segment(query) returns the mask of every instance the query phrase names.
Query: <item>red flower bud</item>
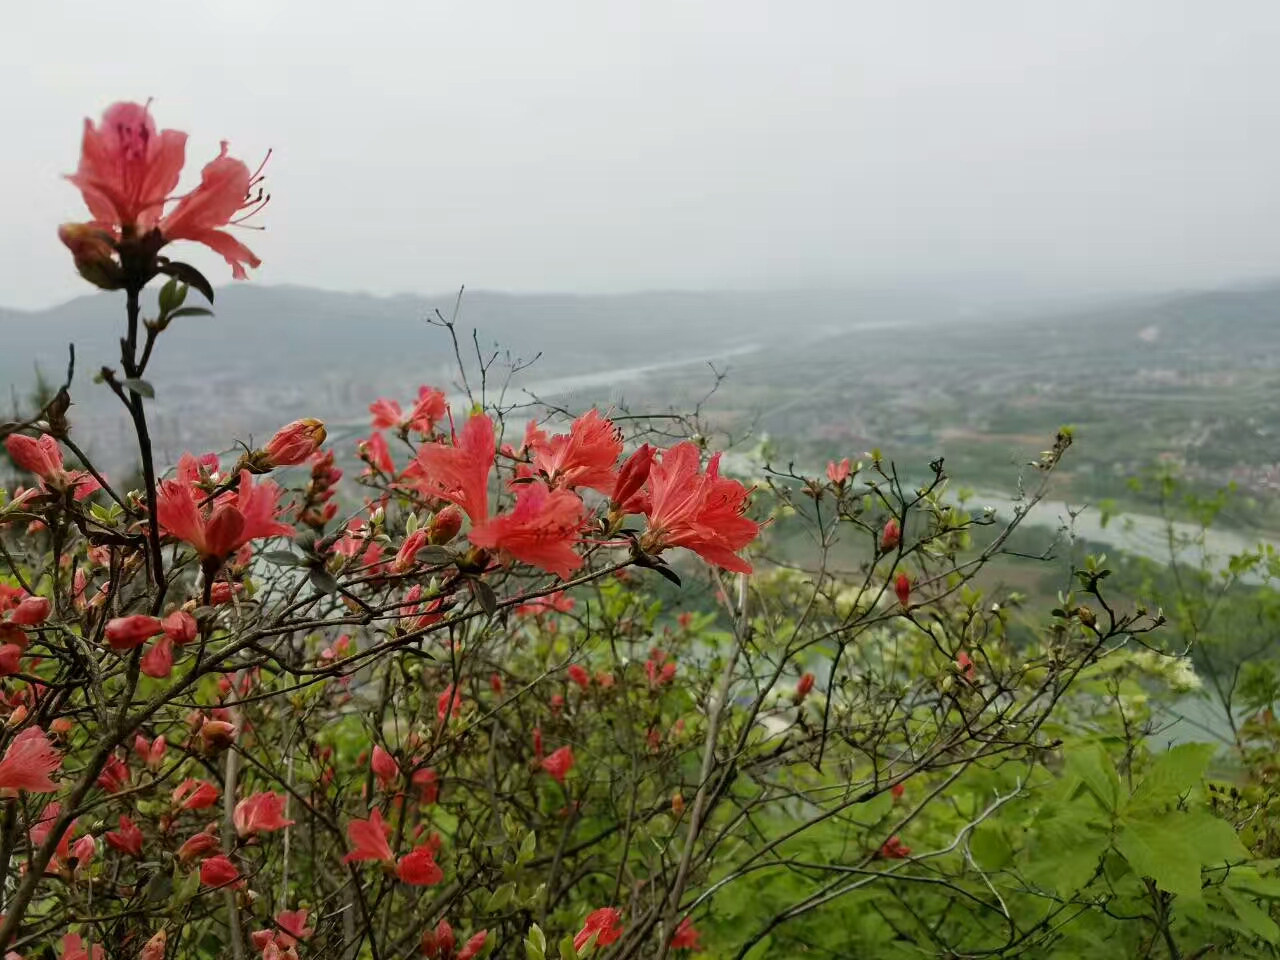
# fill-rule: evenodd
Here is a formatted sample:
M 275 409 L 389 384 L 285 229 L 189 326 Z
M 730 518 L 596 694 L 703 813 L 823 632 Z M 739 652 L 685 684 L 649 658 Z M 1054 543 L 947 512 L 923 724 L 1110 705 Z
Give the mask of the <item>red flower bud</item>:
M 218 752 L 228 747 L 235 741 L 237 733 L 236 727 L 227 721 L 213 720 L 207 720 L 200 729 L 200 737 L 207 752 Z
M 163 632 L 164 628 L 160 620 L 151 616 L 138 614 L 110 619 L 105 628 L 105 637 L 109 645 L 116 651 L 124 651 L 136 648 L 152 637 Z
M 328 435 L 322 421 L 312 418 L 296 420 L 279 429 L 263 449 L 266 463 L 273 467 L 298 465 L 310 458 L 319 448 Z
M 11 623 L 21 626 L 34 626 L 43 623 L 48 616 L 51 608 L 50 600 L 41 596 L 28 596 L 23 599 L 14 610 L 10 619 Z
M 829 481 L 838 487 L 843 487 L 851 472 L 851 465 L 848 458 L 844 458 L 838 463 L 834 460 L 829 462 L 826 469 L 826 473 Z
M 114 260 L 115 249 L 110 234 L 90 223 L 64 223 L 58 229 L 58 237 L 72 253 L 76 268 L 84 279 L 103 289 L 111 290 L 120 289 L 123 284 L 123 274 L 120 266 Z
M 198 626 L 194 617 L 185 611 L 177 610 L 165 617 L 162 622 L 165 635 L 176 644 L 181 645 L 194 641 L 198 633 Z
M 180 863 L 187 863 L 192 860 L 219 849 L 220 841 L 217 835 L 211 831 L 206 831 L 194 835 L 181 845 L 177 854 Z
M 442 545 L 451 542 L 458 534 L 462 525 L 462 514 L 457 507 L 450 505 L 438 511 L 433 517 L 427 529 L 429 542 L 434 545 Z
M 911 581 L 907 573 L 903 572 L 899 572 L 896 577 L 894 587 L 897 598 L 900 604 L 905 608 L 909 606 L 911 590 Z
M 400 774 L 399 766 L 393 756 L 379 745 L 375 745 L 372 754 L 371 768 L 377 780 L 385 786 L 394 781 Z
M 221 855 L 206 859 L 200 865 L 200 882 L 206 886 L 218 888 L 234 884 L 238 886 L 243 884 L 238 870 L 228 857 Z
M 901 538 L 901 528 L 896 518 L 890 518 L 886 522 L 882 531 L 879 547 L 882 553 L 886 553 L 893 550 L 899 545 Z
M 796 703 L 802 702 L 807 696 L 813 688 L 815 680 L 814 674 L 810 672 L 805 672 L 800 679 L 796 687 L 795 694 L 795 699 Z
M 622 507 L 638 494 L 647 480 L 652 466 L 654 450 L 650 444 L 645 443 L 632 454 L 624 463 L 618 474 L 611 500 L 615 506 Z

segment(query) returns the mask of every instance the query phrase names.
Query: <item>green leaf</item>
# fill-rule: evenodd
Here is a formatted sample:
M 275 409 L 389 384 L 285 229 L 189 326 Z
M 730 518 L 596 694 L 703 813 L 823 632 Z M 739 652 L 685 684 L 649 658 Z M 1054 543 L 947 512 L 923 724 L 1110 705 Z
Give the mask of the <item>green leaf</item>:
M 1222 894 L 1244 926 L 1261 939 L 1273 944 L 1280 940 L 1280 929 L 1267 913 L 1246 897 L 1229 889 L 1223 889 Z
M 171 312 L 166 319 L 170 320 L 175 318 L 193 316 L 213 316 L 213 311 L 204 307 L 189 306 L 191 307 L 182 307 Z
M 1196 855 L 1203 866 L 1217 866 L 1226 861 L 1235 861 L 1248 859 L 1250 855 L 1229 823 L 1206 812 L 1201 811 L 1177 816 L 1176 837 L 1178 843 L 1185 846 Z
M 504 910 L 512 901 L 515 891 L 515 884 L 510 882 L 500 886 L 492 892 L 485 907 L 485 913 L 498 913 Z
M 146 398 L 154 398 L 155 394 L 154 389 L 148 381 L 135 378 L 130 378 L 122 381 L 122 385 L 134 393 Z
M 443 546 L 433 545 L 428 545 L 419 550 L 416 555 L 416 559 L 423 563 L 431 565 L 441 565 L 451 563 L 455 560 L 453 553 Z
M 322 593 L 329 594 L 336 593 L 339 588 L 338 582 L 334 576 L 326 570 L 317 566 L 310 571 L 310 581 L 313 586 Z
M 159 312 L 162 318 L 180 307 L 185 299 L 188 289 L 187 284 L 181 284 L 176 277 L 172 277 L 162 286 L 158 298 Z
M 1052 879 L 1053 889 L 1063 897 L 1070 896 L 1088 885 L 1097 872 L 1100 859 L 1110 846 L 1106 837 L 1090 836 L 1085 840 L 1064 847 L 1059 855 L 1045 863 L 1046 871 Z
M 1131 809 L 1156 808 L 1177 802 L 1183 795 L 1200 784 L 1206 769 L 1216 751 L 1215 745 L 1208 743 L 1188 743 L 1171 748 L 1158 757 L 1151 770 L 1135 791 L 1128 805 Z
M 189 264 L 173 261 L 163 262 L 159 268 L 161 272 L 186 283 L 198 290 L 211 304 L 215 298 L 212 286 L 199 270 Z
M 1215 866 L 1227 861 L 1246 859 L 1249 855 L 1229 823 L 1202 811 L 1186 813 L 1173 812 L 1152 818 L 1126 820 L 1116 842 L 1117 848 L 1137 873 L 1152 878 L 1161 890 L 1197 900 L 1201 892 L 1201 867 Z
M 559 942 L 559 951 L 561 960 L 578 960 L 578 954 L 573 942 L 573 935 L 567 935 Z
M 971 835 L 969 842 L 970 851 L 980 867 L 985 871 L 995 871 L 1006 865 L 1012 857 L 1012 851 L 1000 828 L 988 821 L 978 826 Z
M 539 925 L 533 924 L 530 929 L 529 933 L 528 940 L 535 944 L 540 954 L 545 953 L 546 945 L 546 939 L 544 934 Z
M 1119 776 L 1110 757 L 1100 746 L 1095 744 L 1089 748 L 1068 755 L 1066 766 L 1067 773 L 1079 779 L 1097 799 L 1106 811 L 1115 811 L 1118 802 L 1120 782 Z
M 495 614 L 498 608 L 498 600 L 492 588 L 485 582 L 478 580 L 471 580 L 470 585 L 473 595 L 486 614 L 491 617 Z
M 262 560 L 277 566 L 297 566 L 303 563 L 301 558 L 287 550 L 274 550 L 265 552 L 260 555 Z
M 1171 822 L 1176 817 L 1163 817 L 1156 821 L 1140 820 L 1127 823 L 1116 838 L 1116 847 L 1137 874 L 1151 878 L 1161 890 L 1198 901 L 1201 894 L 1201 862 L 1197 855 L 1175 839 L 1177 835 Z
M 532 831 L 526 834 L 521 842 L 518 859 L 522 862 L 532 859 L 536 851 L 536 833 Z

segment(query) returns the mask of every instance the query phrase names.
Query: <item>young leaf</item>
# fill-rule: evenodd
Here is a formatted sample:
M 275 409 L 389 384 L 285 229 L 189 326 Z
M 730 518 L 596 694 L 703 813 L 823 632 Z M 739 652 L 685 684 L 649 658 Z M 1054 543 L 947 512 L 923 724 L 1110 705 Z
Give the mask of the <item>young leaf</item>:
M 146 398 L 154 398 L 155 394 L 154 389 L 150 383 L 145 380 L 133 378 L 122 380 L 122 385 L 134 393 Z

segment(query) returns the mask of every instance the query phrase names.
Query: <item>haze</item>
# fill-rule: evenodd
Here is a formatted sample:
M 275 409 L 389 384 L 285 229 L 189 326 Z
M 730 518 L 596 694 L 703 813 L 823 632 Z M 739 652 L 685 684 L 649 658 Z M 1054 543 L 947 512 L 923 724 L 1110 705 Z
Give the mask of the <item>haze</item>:
M 153 97 L 158 123 L 190 131 L 189 173 L 194 175 L 224 136 L 252 166 L 270 146 L 268 232 L 244 237 L 265 261 L 258 280 L 387 293 L 472 288 L 604 292 L 631 290 L 963 281 L 1073 292 L 1217 284 L 1273 273 L 1280 258 L 1280 112 L 1280 6 L 1272 2 L 954 2 L 642 2 L 308 3 L 170 2 L 102 6 L 71 2 L 11 4 L 0 44 L 0 84 L 7 91 L 5 148 L 0 155 L 0 306 L 43 306 L 83 291 L 53 233 L 57 222 L 86 216 L 74 190 L 57 176 L 75 166 L 81 120 L 116 99 Z

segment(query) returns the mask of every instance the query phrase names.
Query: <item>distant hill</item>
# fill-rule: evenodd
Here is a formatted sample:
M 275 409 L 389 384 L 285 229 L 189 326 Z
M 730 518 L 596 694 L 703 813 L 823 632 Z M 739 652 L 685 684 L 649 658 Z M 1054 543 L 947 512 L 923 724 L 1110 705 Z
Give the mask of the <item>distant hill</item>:
M 449 388 L 455 380 L 453 349 L 447 334 L 424 321 L 436 311 L 452 317 L 458 296 L 379 296 L 247 283 L 226 286 L 216 291 L 215 317 L 181 318 L 162 336 L 147 377 L 157 392 L 152 430 L 159 446 L 171 452 L 257 435 L 294 416 L 317 415 L 330 419 L 360 418 L 369 401 L 380 395 L 408 397 L 419 382 Z M 467 291 L 457 317 L 463 355 L 474 366 L 473 329 L 485 357 L 497 347 L 527 361 L 540 351 L 543 356 L 522 382 L 718 354 L 752 343 L 794 344 L 867 324 L 913 322 L 955 312 L 944 297 L 896 291 L 863 293 L 815 291 L 752 293 L 653 292 L 621 295 L 521 294 Z M 34 383 L 36 363 L 55 382 L 65 369 L 67 342 L 75 342 L 78 357 L 73 423 L 97 456 L 107 458 L 132 448 L 128 428 L 113 396 L 90 379 L 102 365 L 117 366 L 123 315 L 123 297 L 104 292 L 39 311 L 0 310 L 0 383 L 21 399 Z M 144 317 L 154 307 L 155 290 L 144 299 Z
M 899 293 L 776 292 L 758 293 L 655 292 L 619 295 L 519 294 L 467 291 L 458 314 L 460 332 L 469 339 L 473 327 L 483 349 L 496 344 L 526 358 L 542 351 L 539 369 L 555 373 L 667 359 L 677 352 L 698 354 L 751 339 L 789 339 L 812 331 L 853 326 L 875 320 L 921 319 L 947 309 L 939 297 Z M 447 335 L 423 322 L 434 310 L 451 317 L 457 295 L 381 297 L 290 286 L 269 287 L 248 283 L 218 289 L 213 318 L 194 318 L 176 323 L 162 339 L 156 364 L 156 377 L 218 374 L 222 378 L 252 379 L 302 374 L 341 366 L 360 376 L 417 366 L 433 370 L 452 358 Z M 0 333 L 6 346 L 0 358 L 0 380 L 8 384 L 29 382 L 34 361 L 53 372 L 64 367 L 67 341 L 75 342 L 85 371 L 116 362 L 123 323 L 122 297 L 110 293 L 82 297 L 46 310 L 27 312 L 0 309 Z

